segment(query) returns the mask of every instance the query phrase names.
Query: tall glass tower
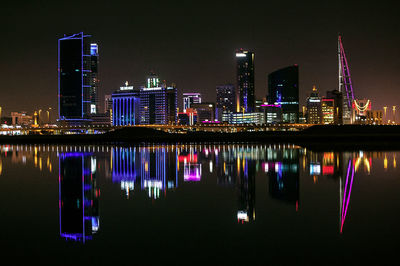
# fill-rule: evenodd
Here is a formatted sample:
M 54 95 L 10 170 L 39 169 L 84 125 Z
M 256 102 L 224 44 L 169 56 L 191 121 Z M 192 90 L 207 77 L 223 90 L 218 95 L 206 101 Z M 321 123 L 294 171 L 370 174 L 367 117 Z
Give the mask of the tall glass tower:
M 241 49 L 236 51 L 236 58 L 237 80 L 237 95 L 236 112 L 255 112 L 255 99 L 254 92 L 255 94 L 254 71 L 254 61 L 255 53 L 245 50 Z
M 83 32 L 58 39 L 58 92 L 59 120 L 79 121 L 89 119 L 91 114 L 98 114 L 98 45 L 91 42 L 91 35 L 86 35 Z
M 281 105 L 282 111 L 282 122 L 287 123 L 298 123 L 299 115 L 299 69 L 297 65 L 293 65 L 276 71 L 268 75 L 268 95 L 267 99 L 270 104 L 276 104 Z

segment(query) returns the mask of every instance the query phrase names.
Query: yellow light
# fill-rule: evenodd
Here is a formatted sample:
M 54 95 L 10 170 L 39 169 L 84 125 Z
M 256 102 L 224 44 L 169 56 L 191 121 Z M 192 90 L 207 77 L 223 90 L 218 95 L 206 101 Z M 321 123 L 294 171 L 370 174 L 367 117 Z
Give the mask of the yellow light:
M 394 153 L 393 160 L 393 168 L 396 168 L 397 164 L 396 163 L 396 158 Z
M 385 152 L 384 163 L 384 168 L 386 171 L 388 166 L 387 165 L 388 161 L 387 163 L 387 157 Z

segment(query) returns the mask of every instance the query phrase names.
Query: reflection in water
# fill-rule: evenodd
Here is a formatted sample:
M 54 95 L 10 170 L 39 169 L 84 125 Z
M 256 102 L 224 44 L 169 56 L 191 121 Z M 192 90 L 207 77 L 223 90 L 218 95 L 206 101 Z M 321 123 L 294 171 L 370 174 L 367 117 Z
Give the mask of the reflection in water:
M 98 231 L 99 227 L 99 209 L 98 202 L 101 190 L 97 189 L 96 170 L 96 157 L 89 153 L 78 152 L 74 153 L 63 153 L 59 155 L 59 211 L 60 235 L 64 238 L 82 242 L 92 239 L 92 235 Z
M 167 191 L 175 191 L 180 183 L 180 189 L 185 189 L 185 186 L 197 186 L 216 176 L 216 182 L 219 187 L 226 187 L 236 191 L 238 204 L 235 215 L 239 223 L 255 221 L 256 205 L 256 178 L 265 178 L 268 188 L 262 189 L 275 203 L 288 205 L 299 211 L 300 194 L 304 197 L 304 192 L 300 192 L 300 182 L 306 182 L 309 177 L 313 187 L 317 186 L 324 178 L 334 182 L 335 190 L 339 192 L 335 199 L 339 204 L 339 233 L 343 233 L 346 219 L 351 213 L 350 198 L 355 180 L 363 174 L 370 175 L 374 165 L 386 171 L 396 170 L 396 154 L 383 152 L 316 152 L 292 145 L 254 145 L 250 144 L 232 145 L 220 145 L 198 144 L 196 145 L 163 145 L 123 147 L 113 146 L 60 146 L 32 145 L 0 146 L 0 175 L 4 176 L 10 164 L 30 165 L 41 171 L 46 170 L 51 173 L 53 168 L 56 153 L 58 157 L 59 167 L 59 183 L 60 235 L 64 238 L 84 242 L 99 230 L 99 193 L 98 183 L 99 173 L 111 178 L 113 183 L 118 183 L 127 198 L 135 198 L 135 193 L 144 193 L 151 199 L 165 198 Z
M 284 150 L 277 150 L 271 151 L 269 155 L 271 160 L 266 163 L 265 169 L 267 170 L 269 178 L 269 193 L 272 198 L 291 204 L 295 205 L 297 211 L 298 210 L 299 198 L 299 149 L 286 149 Z M 314 166 L 310 165 L 310 169 Z

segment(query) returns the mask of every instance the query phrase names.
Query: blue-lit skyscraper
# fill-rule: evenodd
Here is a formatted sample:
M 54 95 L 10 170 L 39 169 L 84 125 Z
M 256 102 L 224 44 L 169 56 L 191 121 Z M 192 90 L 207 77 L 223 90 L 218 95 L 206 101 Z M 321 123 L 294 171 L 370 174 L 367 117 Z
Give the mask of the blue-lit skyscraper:
M 131 86 L 126 82 L 125 86 L 122 87 L 117 91 L 112 94 L 112 125 L 117 126 L 125 126 L 138 125 L 140 121 L 139 120 L 139 107 L 140 103 L 139 94 L 138 90 L 134 90 L 133 86 Z
M 267 98 L 269 104 L 281 105 L 282 111 L 282 122 L 287 123 L 298 123 L 299 115 L 299 69 L 297 65 L 293 65 L 276 71 L 268 75 L 268 94 Z
M 255 53 L 245 50 L 241 49 L 236 51 L 236 59 L 237 81 L 237 95 L 236 112 L 255 112 L 255 98 L 254 67 L 254 63 Z
M 80 121 L 89 119 L 91 114 L 98 114 L 98 45 L 91 42 L 91 35 L 86 35 L 83 32 L 58 39 L 58 95 L 59 117 L 60 120 Z

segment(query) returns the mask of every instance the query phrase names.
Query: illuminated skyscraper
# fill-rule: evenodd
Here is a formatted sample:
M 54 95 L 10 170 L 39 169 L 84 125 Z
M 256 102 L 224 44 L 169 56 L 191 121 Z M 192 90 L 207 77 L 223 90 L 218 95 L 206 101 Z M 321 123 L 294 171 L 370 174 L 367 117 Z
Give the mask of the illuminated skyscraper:
M 312 91 L 310 95 L 307 99 L 307 123 L 310 124 L 320 124 L 322 120 L 322 112 L 321 97 L 319 97 L 318 91 L 315 86 L 314 86 Z
M 239 112 L 255 112 L 255 96 L 254 69 L 254 65 L 255 53 L 245 50 L 241 49 L 236 51 L 236 59 L 237 81 L 237 96 L 236 111 Z
M 230 84 L 225 84 L 227 85 L 220 85 L 216 87 L 216 92 L 217 96 L 216 101 L 216 111 L 217 113 L 216 118 L 220 121 L 222 121 L 222 113 L 225 112 L 231 113 L 236 111 L 235 104 L 235 89 L 234 85 Z
M 268 95 L 267 99 L 269 104 L 277 104 L 281 105 L 282 111 L 282 123 L 297 123 L 299 116 L 299 68 L 296 64 L 276 71 L 268 75 Z
M 98 107 L 98 45 L 91 42 L 91 35 L 84 35 L 82 31 L 81 33 L 65 36 L 58 40 L 58 94 L 59 116 L 59 120 L 81 121 L 90 118 L 90 114 L 98 114 Z
M 154 74 L 151 74 L 147 80 L 147 84 L 146 88 L 141 88 L 139 93 L 140 97 L 140 124 L 161 124 L 176 123 L 177 119 L 177 89 L 174 83 L 168 88 L 165 83 L 161 84 L 160 85 L 158 77 Z
M 133 88 L 134 87 L 129 85 L 127 81 L 124 86 L 117 91 L 112 94 L 112 125 L 117 126 L 125 126 L 138 125 L 140 120 L 139 117 L 139 107 L 140 103 L 139 96 L 139 92 Z

